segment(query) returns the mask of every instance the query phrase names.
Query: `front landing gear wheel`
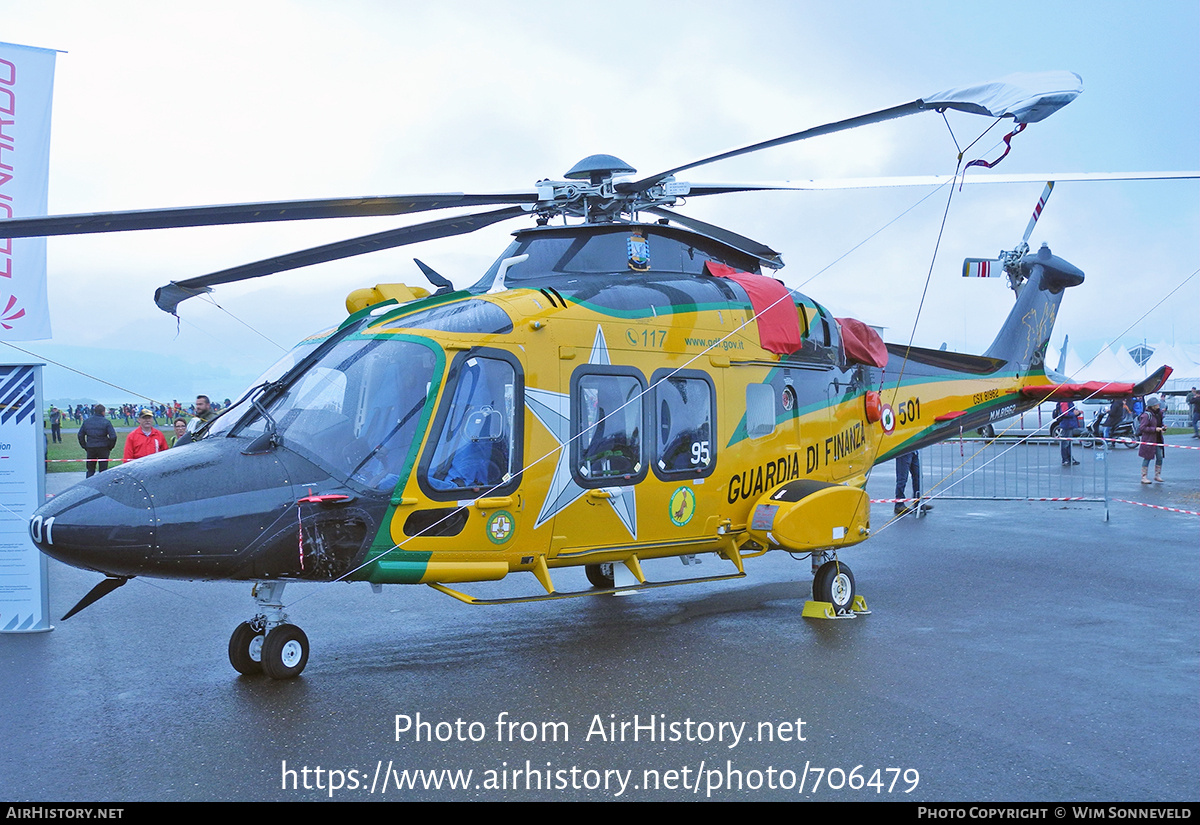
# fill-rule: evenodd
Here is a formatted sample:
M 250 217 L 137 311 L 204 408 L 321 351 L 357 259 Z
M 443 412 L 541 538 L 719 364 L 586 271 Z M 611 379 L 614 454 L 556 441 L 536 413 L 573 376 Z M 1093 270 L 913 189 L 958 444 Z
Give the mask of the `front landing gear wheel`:
M 230 662 L 234 669 L 245 675 L 255 675 L 262 672 L 262 650 L 265 636 L 262 631 L 257 629 L 249 622 L 243 622 L 236 627 L 230 638 L 228 652 Z
M 814 600 L 828 602 L 833 605 L 835 613 L 843 613 L 849 611 L 852 607 L 855 595 L 855 581 L 849 566 L 837 561 L 828 561 L 822 565 L 815 574 L 812 587 Z
M 298 676 L 305 667 L 309 653 L 309 643 L 307 637 L 299 627 L 289 624 L 281 624 L 272 629 L 266 636 L 261 649 L 261 658 L 262 670 L 272 679 L 289 679 Z
M 615 580 L 613 567 L 613 563 L 602 563 L 604 564 L 585 565 L 585 572 L 589 582 L 596 588 L 608 589 L 615 587 Z

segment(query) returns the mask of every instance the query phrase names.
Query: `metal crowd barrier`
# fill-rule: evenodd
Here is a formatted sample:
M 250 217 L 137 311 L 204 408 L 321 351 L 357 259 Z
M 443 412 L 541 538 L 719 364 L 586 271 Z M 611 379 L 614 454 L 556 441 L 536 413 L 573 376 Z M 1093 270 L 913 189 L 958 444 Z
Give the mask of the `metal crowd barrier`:
M 926 497 L 950 499 L 1028 500 L 1033 501 L 1091 501 L 1104 503 L 1105 521 L 1109 520 L 1108 446 L 1102 440 L 1083 437 L 1071 439 L 1072 459 L 1080 463 L 1063 466 L 1060 454 L 1063 439 L 1039 437 L 1026 439 L 1002 438 L 991 440 L 980 438 L 964 438 L 940 443 L 921 450 L 922 491 Z

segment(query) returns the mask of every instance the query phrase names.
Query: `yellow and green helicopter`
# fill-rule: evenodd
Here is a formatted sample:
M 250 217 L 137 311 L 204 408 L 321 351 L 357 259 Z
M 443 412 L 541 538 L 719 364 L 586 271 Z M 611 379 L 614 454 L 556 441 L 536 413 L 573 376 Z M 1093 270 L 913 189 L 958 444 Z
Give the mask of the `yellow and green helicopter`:
M 282 596 L 288 581 L 366 581 L 372 584 L 426 584 L 473 604 L 549 599 L 743 576 L 746 560 L 775 550 L 814 555 L 813 597 L 828 616 L 866 610 L 840 552 L 870 536 L 870 507 L 863 486 L 872 465 L 1033 407 L 1054 385 L 1043 360 L 1063 290 L 1084 280 L 1081 272 L 1045 249 L 1030 254 L 1026 242 L 991 265 L 1008 276 L 1017 302 L 986 353 L 970 355 L 885 344 L 866 323 L 841 318 L 764 273 L 783 266 L 777 252 L 737 233 L 686 217 L 671 208 L 681 198 L 799 186 L 684 183 L 675 175 L 716 160 L 921 112 L 953 109 L 1026 123 L 1040 121 L 1082 91 L 1078 76 L 1055 72 L 960 89 L 744 147 L 640 178 L 631 166 L 610 155 L 588 156 L 558 181 L 541 181 L 530 191 L 496 194 L 447 193 L 11 219 L 0 223 L 0 236 L 17 237 L 493 207 L 311 249 L 167 285 L 154 298 L 166 311 L 213 286 L 382 249 L 462 234 L 514 217 L 535 218 L 470 288 L 460 289 L 421 263 L 435 290 L 393 283 L 351 293 L 341 325 L 305 339 L 189 444 L 96 475 L 54 498 L 31 518 L 32 539 L 48 556 L 107 576 L 71 614 L 136 576 L 255 582 L 256 614 L 231 634 L 229 660 L 240 673 L 292 678 L 304 670 L 310 650 L 305 634 L 287 619 Z M 645 579 L 643 561 L 715 553 L 726 566 L 715 575 L 654 583 Z M 502 599 L 474 598 L 469 585 L 529 573 L 530 595 Z M 573 591 L 564 570 L 582 566 L 592 587 Z

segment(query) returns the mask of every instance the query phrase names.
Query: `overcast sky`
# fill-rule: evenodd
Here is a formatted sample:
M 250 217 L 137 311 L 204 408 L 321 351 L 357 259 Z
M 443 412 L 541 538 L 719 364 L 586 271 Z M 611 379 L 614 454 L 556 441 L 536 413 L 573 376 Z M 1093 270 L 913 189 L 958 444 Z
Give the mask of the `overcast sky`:
M 51 161 L 50 211 L 61 213 L 315 197 L 453 191 L 510 191 L 562 174 L 584 155 L 606 151 L 649 173 L 729 148 L 1019 71 L 1070 70 L 1082 75 L 1085 91 L 1071 106 L 1020 134 L 997 173 L 1194 170 L 1200 162 L 1200 16 L 1195 2 L 842 3 L 559 2 L 211 2 L 200 4 L 0 0 L 1 41 L 58 49 Z M 152 305 L 156 286 L 287 251 L 402 225 L 404 217 L 133 233 L 49 240 L 49 281 L 54 339 L 20 346 L 150 397 L 233 396 L 300 337 L 341 320 L 347 291 L 380 282 L 425 283 L 411 260 L 417 255 L 461 286 L 473 282 L 522 223 L 229 286 L 181 305 L 181 324 Z M 682 211 L 763 241 L 784 253 L 783 279 L 835 310 L 885 327 L 888 340 L 908 340 L 931 261 L 933 277 L 914 337 L 919 345 L 982 352 L 1013 301 L 1002 281 L 964 281 L 959 274 L 964 256 L 991 256 L 1018 243 L 1042 184 L 968 187 L 954 196 L 936 261 L 933 257 L 948 193 L 942 190 L 816 278 L 819 272 L 922 198 L 927 190 L 746 194 L 692 200 Z M 1196 271 L 1200 257 L 1200 184 L 1189 182 L 1060 184 L 1032 238 L 1087 272 L 1087 283 L 1066 295 L 1054 341 L 1066 333 L 1086 357 L 1108 340 L 1200 343 L 1200 287 L 1195 276 L 1146 319 L 1137 320 Z M 691 170 L 680 177 L 697 182 L 953 173 L 957 149 L 942 117 L 930 113 Z M 124 394 L 47 369 L 46 396 L 125 400 Z M 989 124 L 981 118 L 952 114 L 949 126 L 964 147 Z M 967 155 L 995 157 L 997 129 Z

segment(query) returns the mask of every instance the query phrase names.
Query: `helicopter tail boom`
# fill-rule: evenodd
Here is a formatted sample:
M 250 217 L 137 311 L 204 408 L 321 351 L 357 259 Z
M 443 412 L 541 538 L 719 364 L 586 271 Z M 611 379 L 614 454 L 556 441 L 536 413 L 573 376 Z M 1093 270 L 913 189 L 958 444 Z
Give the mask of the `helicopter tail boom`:
M 884 380 L 884 437 L 873 463 L 880 463 L 905 453 L 1005 419 L 1036 406 L 1042 399 L 1026 392 L 1027 386 L 1044 385 L 1053 380 L 1047 373 L 1045 355 L 1064 290 L 1082 283 L 1085 274 L 1043 246 L 1036 254 L 1024 256 L 1016 282 L 1017 300 L 991 345 L 982 356 L 890 344 L 891 364 L 901 364 L 895 381 Z

